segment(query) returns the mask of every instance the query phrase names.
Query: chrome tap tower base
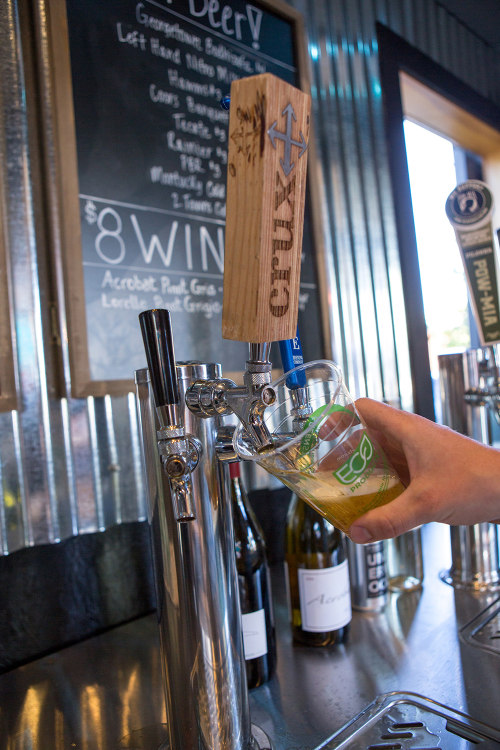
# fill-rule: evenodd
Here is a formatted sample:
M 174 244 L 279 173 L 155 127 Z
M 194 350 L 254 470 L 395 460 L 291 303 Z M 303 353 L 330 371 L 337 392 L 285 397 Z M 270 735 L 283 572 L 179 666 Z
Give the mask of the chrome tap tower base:
M 272 746 L 261 729 L 251 727 L 242 637 L 239 598 L 227 470 L 217 457 L 216 446 L 218 432 L 222 427 L 221 417 L 199 418 L 184 406 L 186 391 L 194 381 L 221 378 L 219 364 L 178 363 L 176 368 L 183 423 L 187 432 L 201 443 L 203 454 L 191 476 L 194 519 L 179 522 L 174 513 L 169 479 L 162 467 L 157 447 L 158 421 L 147 368 L 135 373 L 143 443 L 157 595 L 157 606 L 170 750 L 263 750 Z

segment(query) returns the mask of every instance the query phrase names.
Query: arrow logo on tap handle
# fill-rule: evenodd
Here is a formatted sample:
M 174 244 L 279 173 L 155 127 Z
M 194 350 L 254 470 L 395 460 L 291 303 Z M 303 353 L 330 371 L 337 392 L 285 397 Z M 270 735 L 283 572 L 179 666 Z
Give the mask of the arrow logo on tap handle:
M 303 155 L 307 148 L 307 144 L 303 135 L 302 131 L 298 131 L 300 140 L 294 140 L 292 137 L 292 122 L 297 120 L 295 113 L 291 104 L 289 103 L 282 112 L 282 116 L 286 116 L 286 132 L 277 131 L 277 120 L 273 123 L 267 132 L 270 138 L 273 148 L 277 148 L 276 139 L 284 141 L 284 158 L 279 161 L 286 177 L 288 176 L 295 166 L 295 162 L 291 162 L 291 152 L 292 146 L 297 146 L 300 150 L 298 157 L 299 158 Z

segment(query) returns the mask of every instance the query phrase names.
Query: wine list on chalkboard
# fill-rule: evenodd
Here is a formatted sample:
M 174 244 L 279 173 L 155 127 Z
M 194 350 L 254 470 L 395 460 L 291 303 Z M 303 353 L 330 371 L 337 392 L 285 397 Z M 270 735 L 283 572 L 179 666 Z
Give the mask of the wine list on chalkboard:
M 244 343 L 222 340 L 221 330 L 228 135 L 228 112 L 219 105 L 234 79 L 269 72 L 296 86 L 298 81 L 293 20 L 272 10 L 272 3 L 247 3 L 237 0 L 225 4 L 220 0 L 127 0 L 66 0 L 76 141 L 85 319 L 91 381 L 130 380 L 135 369 L 145 366 L 137 318 L 141 310 L 163 306 L 171 312 L 177 359 L 219 360 L 226 371 L 242 370 L 247 353 Z M 303 263 L 300 299 L 301 314 L 313 317 L 311 328 L 318 329 L 318 304 L 313 261 Z M 305 257 L 312 252 L 311 242 L 304 242 Z

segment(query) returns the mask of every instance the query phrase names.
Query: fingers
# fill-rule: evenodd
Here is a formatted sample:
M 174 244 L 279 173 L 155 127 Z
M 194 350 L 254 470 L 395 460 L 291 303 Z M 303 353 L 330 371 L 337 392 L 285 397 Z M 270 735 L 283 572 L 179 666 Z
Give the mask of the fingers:
M 436 519 L 432 517 L 432 513 L 427 508 L 427 517 L 423 517 L 426 512 L 415 500 L 412 490 L 408 489 L 395 499 L 385 505 L 369 511 L 354 522 L 348 530 L 348 535 L 353 542 L 362 544 L 398 536 L 422 524 Z
M 355 403 L 362 418 L 369 430 L 376 430 L 380 433 L 382 446 L 405 483 L 406 477 L 400 465 L 400 458 L 407 459 L 409 486 L 398 498 L 381 507 L 371 510 L 352 524 L 348 534 L 354 542 L 363 543 L 394 537 L 424 523 L 438 521 L 454 525 L 479 523 L 499 516 L 500 494 L 498 479 L 500 475 L 500 452 L 494 448 L 482 445 L 441 425 L 436 424 L 417 415 L 401 411 L 369 399 L 360 399 Z
M 363 420 L 370 429 L 378 430 L 387 437 L 402 443 L 411 430 L 415 428 L 415 421 L 426 423 L 425 419 L 415 414 L 403 411 L 377 401 L 367 398 L 360 398 L 354 403 Z M 419 424 L 421 429 L 423 424 Z

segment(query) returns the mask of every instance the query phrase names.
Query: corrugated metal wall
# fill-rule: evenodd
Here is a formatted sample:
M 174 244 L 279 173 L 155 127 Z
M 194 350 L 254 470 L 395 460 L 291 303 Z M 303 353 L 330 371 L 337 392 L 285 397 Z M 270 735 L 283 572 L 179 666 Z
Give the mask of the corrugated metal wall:
M 306 24 L 313 85 L 313 115 L 318 141 L 320 174 L 325 196 L 324 224 L 325 238 L 334 261 L 337 294 L 332 298 L 331 320 L 335 336 L 336 356 L 342 364 L 353 392 L 393 401 L 400 396 L 403 407 L 412 407 L 406 326 L 385 134 L 375 22 L 382 23 L 483 95 L 499 102 L 499 55 L 434 0 L 293 0 L 292 4 L 302 13 Z
M 379 20 L 485 96 L 500 104 L 500 57 L 434 0 L 294 0 L 293 5 L 303 13 L 307 28 L 311 66 L 313 102 L 319 161 L 314 176 L 323 191 L 324 236 L 333 279 L 330 314 L 336 357 L 346 371 L 351 391 L 412 406 L 408 348 L 398 253 L 385 141 L 375 28 Z M 134 397 L 69 400 L 54 397 L 55 372 L 48 277 L 39 212 L 44 197 L 33 193 L 41 158 L 51 158 L 38 152 L 32 131 L 37 128 L 25 87 L 25 71 L 21 64 L 21 45 L 30 46 L 26 31 L 21 38 L 18 0 L 0 2 L 0 154 L 5 155 L 0 166 L 5 196 L 1 212 L 9 255 L 19 410 L 0 414 L 0 474 L 4 496 L 0 508 L 0 552 L 6 554 L 25 546 L 53 542 L 80 533 L 101 530 L 117 523 L 143 519 L 145 508 Z M 63 360 L 68 357 L 62 340 Z

